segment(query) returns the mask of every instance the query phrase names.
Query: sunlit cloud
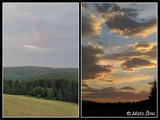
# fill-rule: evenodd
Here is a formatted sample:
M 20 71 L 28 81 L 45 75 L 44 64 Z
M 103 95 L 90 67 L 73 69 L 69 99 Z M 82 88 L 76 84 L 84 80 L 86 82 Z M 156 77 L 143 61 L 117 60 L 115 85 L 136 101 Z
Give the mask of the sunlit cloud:
M 156 43 L 154 42 L 136 42 L 135 44 L 131 44 L 129 48 L 126 50 L 122 52 L 118 53 L 111 54 L 107 55 L 105 55 L 101 61 L 98 62 L 103 65 L 103 63 L 113 63 L 114 61 L 114 66 L 121 66 L 123 70 L 133 72 L 139 69 L 149 68 L 153 68 L 156 67 Z
M 139 51 L 144 52 L 146 52 L 152 50 L 152 48 L 156 46 L 156 42 L 137 42 L 134 44 L 130 45 L 130 49 Z
M 83 46 L 82 49 L 82 79 L 94 79 L 103 77 L 107 74 L 112 72 L 112 69 L 111 71 L 112 66 L 110 65 L 101 65 L 97 64 L 98 62 L 101 58 L 101 54 L 103 54 L 103 50 L 101 46 L 97 45 L 93 45 L 92 43 L 89 43 L 88 46 Z
M 95 89 L 102 89 L 107 87 L 111 85 L 114 86 L 112 85 L 117 85 L 125 83 L 133 83 L 146 80 L 153 79 L 153 76 L 149 75 L 142 74 L 138 74 L 134 75 L 134 76 L 133 78 L 133 74 L 127 74 L 129 73 L 123 74 L 118 74 L 114 73 L 116 74 L 106 75 L 108 76 L 97 80 L 89 79 L 91 80 L 83 80 L 84 82 L 83 86 L 85 87 L 89 86 L 88 87 Z
M 137 16 L 138 16 L 141 10 L 136 9 L 132 8 L 122 8 L 116 4 L 105 3 L 101 5 L 96 5 L 96 8 L 100 15 L 99 16 L 99 20 L 100 18 L 101 22 L 105 23 L 110 32 L 123 37 L 128 38 L 142 37 L 146 37 L 156 32 L 157 32 L 157 22 L 155 18 L 149 19 L 151 20 L 145 19 L 143 21 L 139 20 Z
M 135 92 L 131 91 L 131 89 L 134 90 L 134 88 L 129 86 L 125 86 L 121 88 L 113 87 L 109 87 L 99 90 L 94 89 L 90 88 L 86 89 L 85 92 L 87 93 L 83 94 L 82 98 L 85 100 L 94 100 L 91 98 L 97 98 L 106 99 L 102 101 L 101 102 L 120 102 L 118 101 L 125 102 L 130 102 L 148 99 L 149 92 L 148 94 L 148 92 L 144 90 L 137 92 Z M 120 90 L 123 89 L 128 89 L 129 87 L 130 91 L 126 91 Z M 94 101 L 100 102 L 101 101 L 99 101 L 95 99 Z M 110 100 L 112 99 L 112 101 L 108 101 L 107 99 L 111 99 Z
M 82 14 L 82 37 L 87 38 L 93 37 L 94 35 L 94 37 L 100 35 L 101 33 L 102 27 L 100 21 L 98 21 L 98 20 L 94 14 L 92 13 L 85 13 L 87 14 Z
M 114 46 L 114 49 L 117 50 L 121 49 L 123 47 L 119 46 Z
M 116 84 L 121 83 L 125 83 L 136 82 L 150 79 L 152 78 L 152 76 L 143 74 L 136 74 L 133 78 L 133 75 L 131 74 L 125 73 L 127 74 L 121 74 L 123 75 L 118 74 L 114 74 L 114 75 L 109 77 L 109 79 L 115 80 L 114 81 L 115 84 L 118 83 Z

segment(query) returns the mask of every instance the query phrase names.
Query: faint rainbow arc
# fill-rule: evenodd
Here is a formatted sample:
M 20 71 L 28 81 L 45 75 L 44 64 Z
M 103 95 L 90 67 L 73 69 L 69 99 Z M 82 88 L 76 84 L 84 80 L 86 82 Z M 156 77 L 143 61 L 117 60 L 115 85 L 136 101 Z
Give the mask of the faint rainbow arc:
M 40 32 L 37 26 L 37 22 L 35 17 L 33 16 L 31 17 L 32 23 L 32 28 L 34 37 L 35 45 L 36 46 L 39 48 L 41 48 L 41 37 Z M 37 51 L 38 57 L 39 57 L 37 62 L 39 62 L 39 66 L 43 66 L 41 65 L 45 62 L 43 62 L 43 57 L 41 57 L 41 53 L 38 49 Z
M 32 27 L 34 36 L 35 44 L 36 46 L 40 47 L 41 45 L 40 46 L 41 40 L 41 38 L 39 30 L 36 23 L 37 23 L 35 17 L 33 15 L 31 21 L 32 19 Z

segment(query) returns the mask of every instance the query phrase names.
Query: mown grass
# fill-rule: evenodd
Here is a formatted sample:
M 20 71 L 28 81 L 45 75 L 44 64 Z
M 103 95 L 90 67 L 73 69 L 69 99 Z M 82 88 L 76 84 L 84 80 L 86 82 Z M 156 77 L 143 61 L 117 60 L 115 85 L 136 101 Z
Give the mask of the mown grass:
M 6 117 L 28 117 L 26 116 L 33 117 L 31 116 L 36 117 L 75 117 L 73 116 L 77 117 L 78 115 L 78 105 L 74 103 L 65 102 L 53 100 L 49 100 L 34 98 L 29 96 L 15 95 L 3 94 L 3 116 Z

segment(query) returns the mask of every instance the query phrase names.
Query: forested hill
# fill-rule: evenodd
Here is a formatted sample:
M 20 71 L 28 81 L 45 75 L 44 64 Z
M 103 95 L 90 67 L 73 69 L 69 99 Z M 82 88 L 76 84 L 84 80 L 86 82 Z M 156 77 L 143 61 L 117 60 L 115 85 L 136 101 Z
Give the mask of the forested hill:
M 51 77 L 58 78 L 62 77 L 65 78 L 76 79 L 77 81 L 78 75 L 78 68 L 57 68 L 43 67 L 29 66 L 25 66 L 23 67 L 4 67 L 3 70 L 4 79 L 11 80 L 27 80 L 32 79 L 38 77 Z

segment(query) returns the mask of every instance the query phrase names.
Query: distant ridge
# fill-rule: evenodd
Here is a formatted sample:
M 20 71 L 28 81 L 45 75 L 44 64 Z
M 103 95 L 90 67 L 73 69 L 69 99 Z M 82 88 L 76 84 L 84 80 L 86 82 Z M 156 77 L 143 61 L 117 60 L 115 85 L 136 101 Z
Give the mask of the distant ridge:
M 40 77 L 45 76 L 64 76 L 69 75 L 73 77 L 78 77 L 78 68 L 57 68 L 47 67 L 31 66 L 18 66 L 14 67 L 3 67 L 3 79 L 21 80 L 25 80 L 32 79 L 35 77 L 42 76 Z

